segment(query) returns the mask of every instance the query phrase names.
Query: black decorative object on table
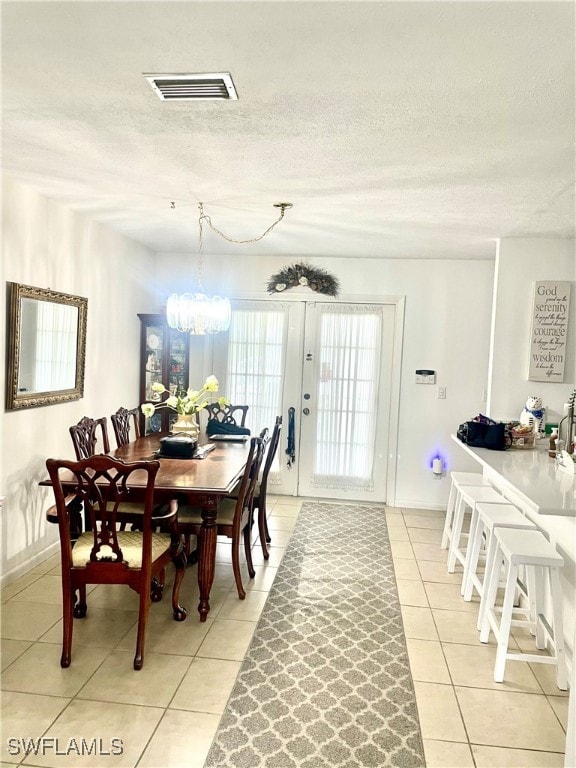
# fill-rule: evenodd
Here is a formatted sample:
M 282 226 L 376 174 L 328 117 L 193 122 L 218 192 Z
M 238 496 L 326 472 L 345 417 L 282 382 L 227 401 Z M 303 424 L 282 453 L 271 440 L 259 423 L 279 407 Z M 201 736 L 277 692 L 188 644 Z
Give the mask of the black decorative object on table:
M 267 291 L 272 294 L 281 292 L 288 289 L 300 286 L 306 286 L 319 293 L 330 296 L 337 297 L 339 289 L 339 281 L 325 270 L 314 268 L 307 264 L 303 263 L 297 263 L 283 269 L 275 275 L 272 275 L 267 284 Z
M 160 457 L 188 459 L 193 458 L 198 444 L 198 439 L 182 434 L 178 434 L 167 437 L 160 438 L 160 449 L 158 455 Z

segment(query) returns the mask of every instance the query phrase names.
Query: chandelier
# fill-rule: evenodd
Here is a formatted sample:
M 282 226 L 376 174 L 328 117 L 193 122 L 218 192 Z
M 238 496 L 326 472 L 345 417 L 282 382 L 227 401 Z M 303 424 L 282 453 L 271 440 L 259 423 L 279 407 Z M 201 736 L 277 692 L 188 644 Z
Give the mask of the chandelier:
M 228 330 L 231 319 L 231 307 L 229 299 L 218 296 L 209 297 L 204 293 L 202 282 L 203 226 L 206 222 L 214 231 L 226 240 L 233 243 L 241 244 L 258 241 L 264 237 L 282 220 L 286 209 L 292 207 L 292 203 L 275 203 L 274 207 L 280 208 L 280 213 L 277 219 L 260 235 L 254 238 L 243 240 L 236 240 L 227 236 L 213 225 L 210 217 L 204 211 L 202 202 L 198 203 L 199 213 L 198 277 L 199 293 L 172 294 L 168 299 L 166 311 L 168 325 L 182 332 L 188 332 L 193 335 L 200 335 L 216 333 Z M 172 202 L 171 207 L 176 207 Z

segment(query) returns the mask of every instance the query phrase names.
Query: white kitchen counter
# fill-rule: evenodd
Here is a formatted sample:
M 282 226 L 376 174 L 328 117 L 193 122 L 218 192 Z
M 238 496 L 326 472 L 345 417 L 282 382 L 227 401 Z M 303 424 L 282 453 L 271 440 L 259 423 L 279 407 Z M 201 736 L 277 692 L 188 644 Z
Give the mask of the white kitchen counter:
M 501 451 L 470 447 L 460 441 L 455 434 L 452 439 L 481 465 L 484 476 L 511 502 L 517 504 L 538 527 L 546 528 L 544 516 L 549 520 L 554 516 L 576 518 L 576 476 L 555 468 L 554 458 L 548 456 L 548 442 L 529 450 L 513 449 Z M 576 768 L 576 663 L 574 659 L 574 649 L 576 645 L 576 630 L 572 647 L 568 723 L 564 767 Z M 564 609 L 574 610 L 574 593 L 573 580 L 565 583 Z M 574 534 L 573 529 L 568 540 L 562 541 L 564 548 L 574 560 Z M 557 548 L 559 543 L 548 537 Z
M 504 451 L 497 451 L 481 448 L 473 448 L 461 442 L 454 434 L 452 439 L 481 465 L 486 476 L 503 494 L 519 504 L 531 518 L 531 513 L 541 515 L 556 515 L 568 517 L 576 517 L 576 476 L 555 468 L 555 460 L 548 456 L 548 441 L 533 449 L 511 449 Z

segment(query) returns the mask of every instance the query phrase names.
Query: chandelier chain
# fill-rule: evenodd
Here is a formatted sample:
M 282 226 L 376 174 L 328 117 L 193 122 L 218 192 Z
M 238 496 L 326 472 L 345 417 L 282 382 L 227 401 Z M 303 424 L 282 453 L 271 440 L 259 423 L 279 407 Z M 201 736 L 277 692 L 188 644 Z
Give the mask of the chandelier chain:
M 202 203 L 199 203 L 200 216 L 199 219 L 199 236 L 198 259 L 198 265 L 197 280 L 199 288 L 200 293 L 203 293 L 202 279 L 203 259 L 203 210 Z
M 198 204 L 199 212 L 198 268 L 197 279 L 199 292 L 195 294 L 187 293 L 180 295 L 173 293 L 168 300 L 166 310 L 167 321 L 169 326 L 183 332 L 189 332 L 194 335 L 203 335 L 207 333 L 216 333 L 228 330 L 231 318 L 231 307 L 229 299 L 216 296 L 210 298 L 204 294 L 202 283 L 203 263 L 203 251 L 204 223 L 208 225 L 218 234 L 226 240 L 233 243 L 244 243 L 255 242 L 266 236 L 284 217 L 285 209 L 293 207 L 291 203 L 274 203 L 275 207 L 280 208 L 280 214 L 277 220 L 260 235 L 254 238 L 241 240 L 228 237 L 213 225 L 210 217 L 204 211 L 202 201 Z M 171 202 L 171 208 L 175 208 L 175 203 Z
M 200 215 L 199 221 L 200 227 L 200 235 L 202 238 L 202 222 L 205 221 L 213 231 L 229 242 L 237 244 L 244 244 L 258 241 L 262 239 L 283 219 L 286 207 L 292 207 L 287 204 L 280 204 L 280 213 L 278 218 L 261 234 L 253 238 L 245 239 L 235 239 L 226 235 L 213 224 L 209 215 L 204 212 L 202 203 L 199 203 Z

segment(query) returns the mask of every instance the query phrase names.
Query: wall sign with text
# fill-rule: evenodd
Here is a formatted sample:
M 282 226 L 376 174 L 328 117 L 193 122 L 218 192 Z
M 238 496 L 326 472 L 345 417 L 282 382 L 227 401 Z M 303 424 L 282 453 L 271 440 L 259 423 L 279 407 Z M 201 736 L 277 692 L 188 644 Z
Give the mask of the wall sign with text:
M 529 380 L 561 383 L 564 379 L 564 372 L 567 344 L 568 324 L 571 283 L 566 281 L 542 281 L 535 283 L 532 323 L 530 342 Z

